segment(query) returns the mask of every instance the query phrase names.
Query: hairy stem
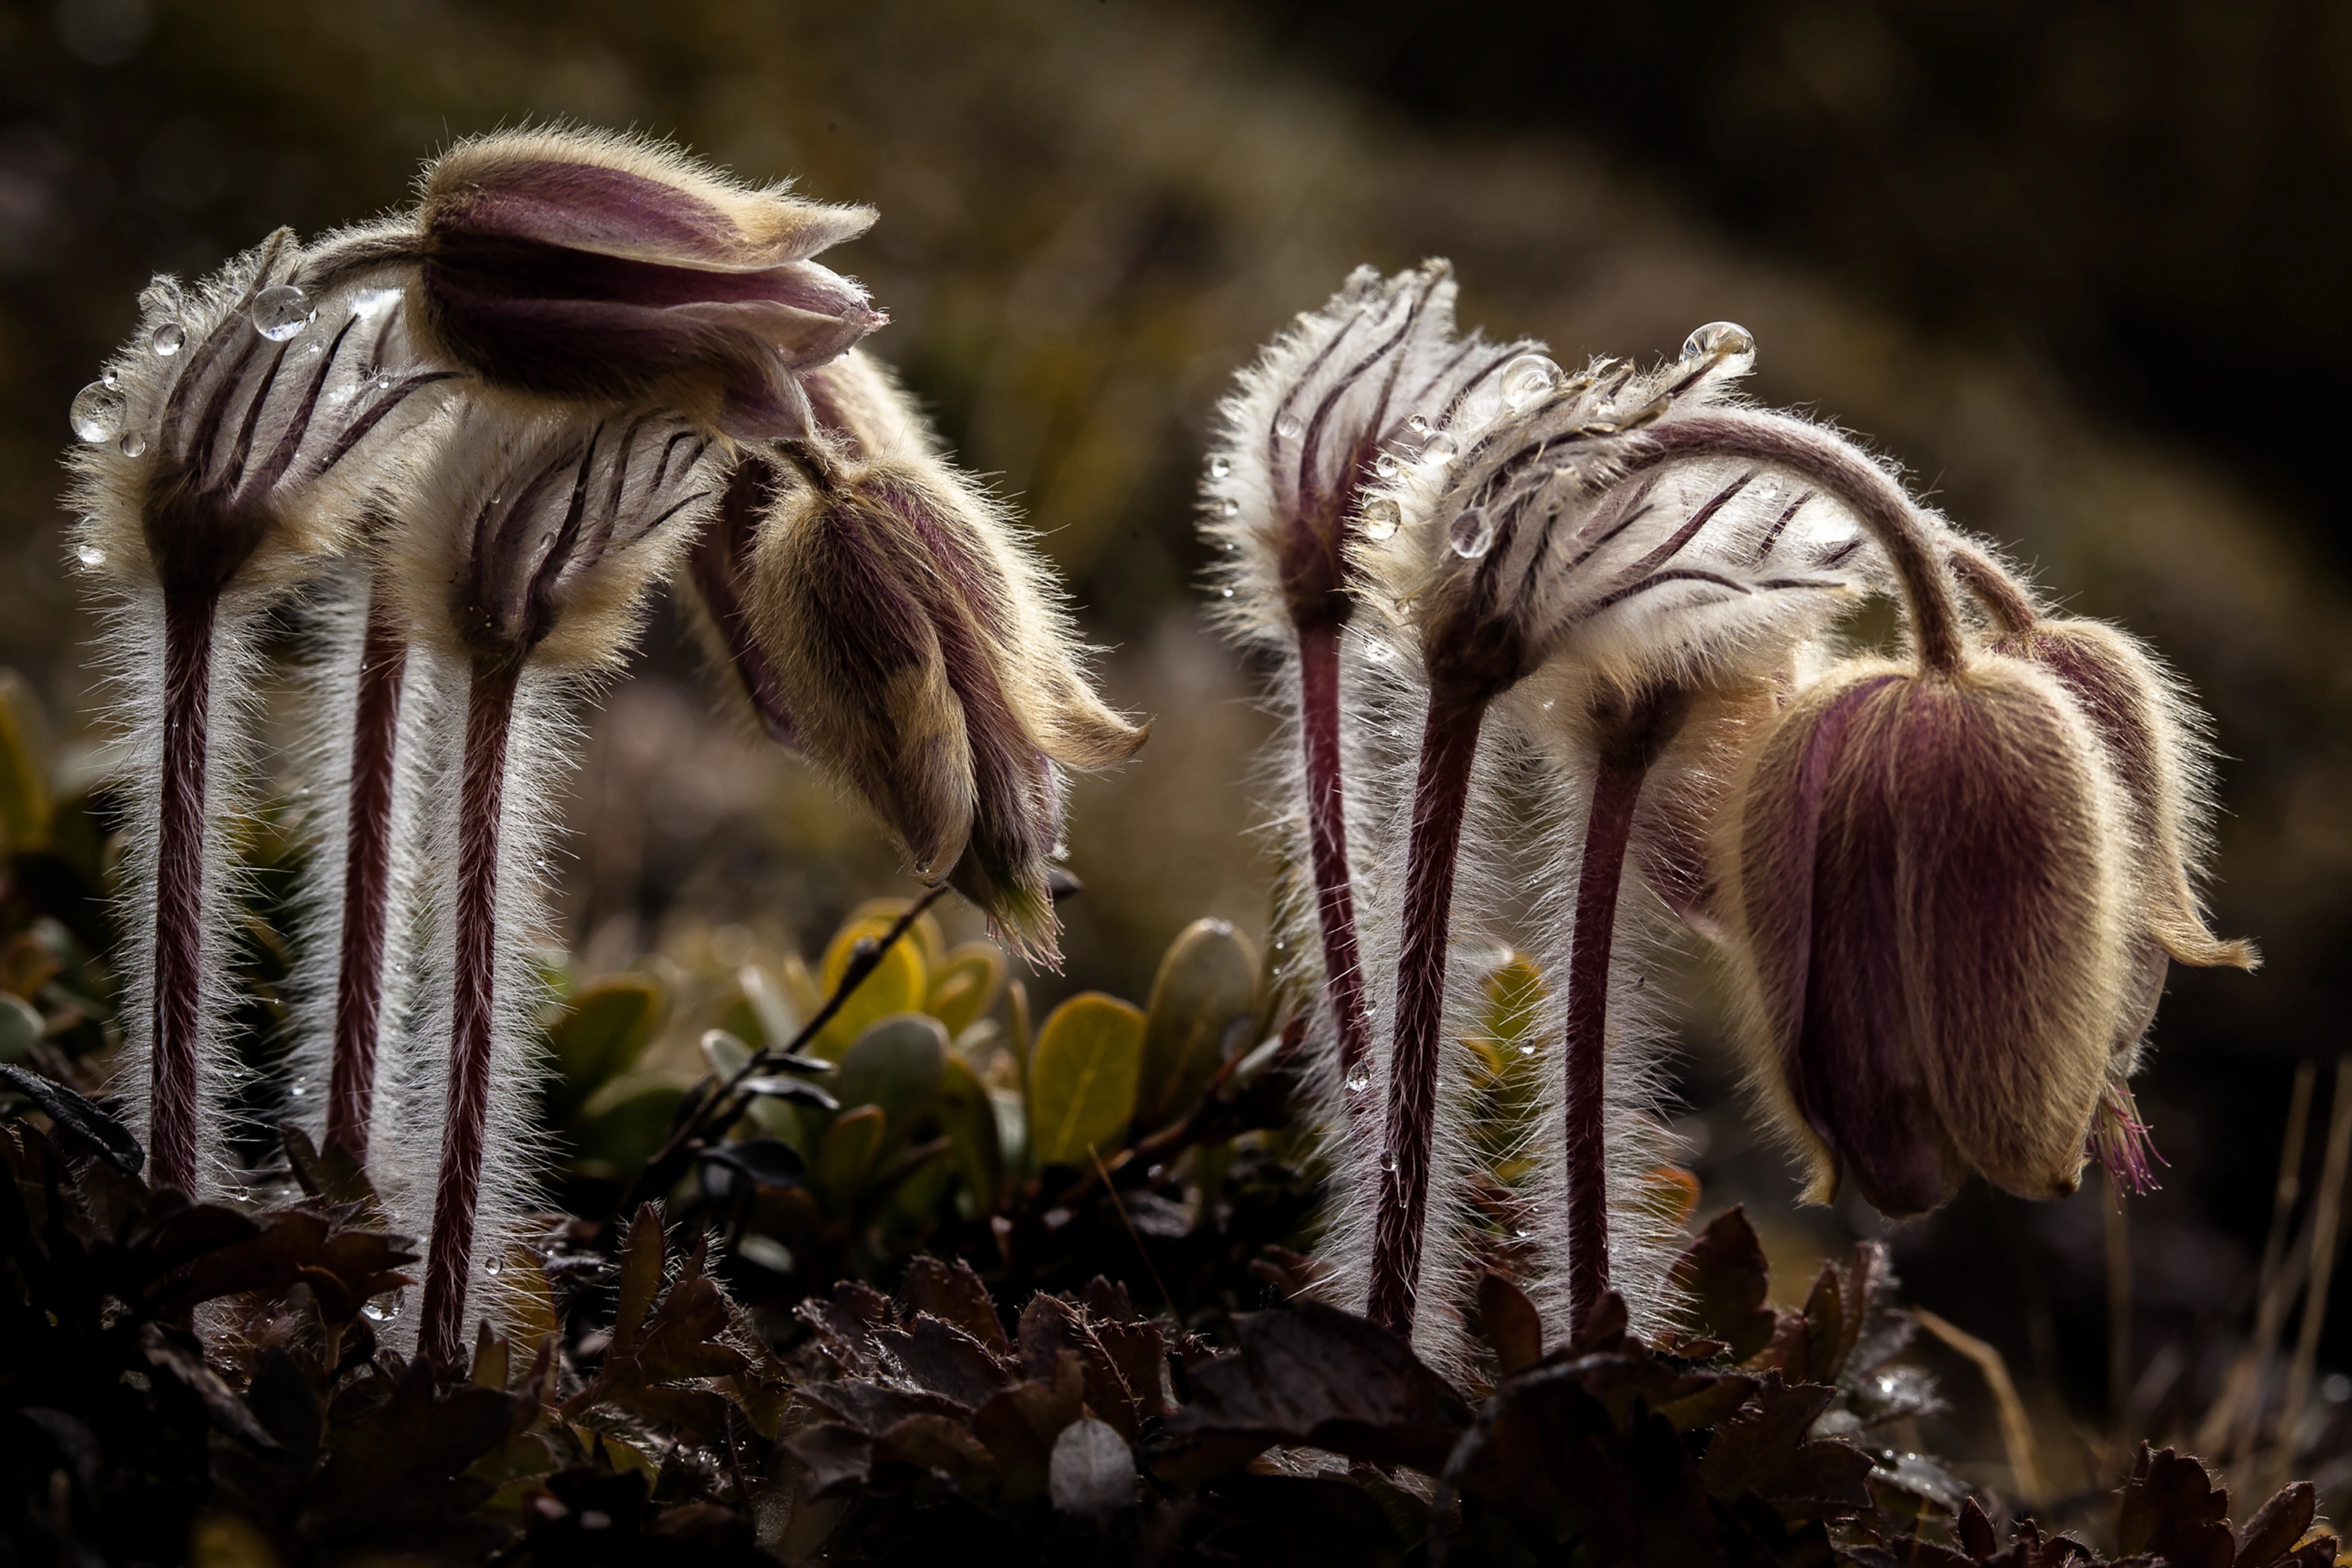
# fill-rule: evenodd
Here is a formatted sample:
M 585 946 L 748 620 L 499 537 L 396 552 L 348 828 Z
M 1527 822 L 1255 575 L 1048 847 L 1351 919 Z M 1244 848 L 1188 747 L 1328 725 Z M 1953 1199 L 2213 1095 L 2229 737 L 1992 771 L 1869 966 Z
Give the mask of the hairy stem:
M 1961 586 L 1979 601 L 2000 632 L 2013 635 L 2031 631 L 2040 617 L 2029 592 L 1990 555 L 1964 541 L 1951 540 L 1947 545 L 1949 565 Z
M 1486 700 L 1451 701 L 1433 694 L 1424 730 L 1412 821 L 1381 1183 L 1367 1312 L 1371 1321 L 1405 1338 L 1411 1335 L 1423 1241 L 1453 886 L 1473 759 L 1486 706 Z
M 1336 1021 L 1340 1073 L 1344 1085 L 1365 1069 L 1370 1050 L 1370 1028 L 1360 954 L 1347 844 L 1342 765 L 1339 739 L 1339 649 L 1340 628 L 1336 622 L 1322 622 L 1299 628 L 1302 730 L 1305 759 L 1310 850 L 1328 992 Z M 1360 1096 L 1345 1090 L 1351 1113 Z
M 420 1332 L 420 1351 L 446 1372 L 459 1364 L 483 1156 L 493 1041 L 499 834 L 509 740 L 521 660 L 488 653 L 476 655 L 470 674 L 459 805 L 459 859 L 455 935 L 453 1016 L 446 1104 Z
M 402 622 L 384 602 L 380 583 L 371 601 L 361 658 L 347 814 L 346 855 L 327 1136 L 363 1164 L 367 1154 L 380 1029 L 385 947 L 395 751 L 407 656 L 407 643 Z
M 202 932 L 211 659 L 218 591 L 167 588 L 164 591 L 164 693 L 156 873 L 151 1062 L 151 1182 L 193 1193 L 195 1185 Z
M 1581 1335 L 1610 1285 L 1606 1167 L 1605 1064 L 1607 1011 L 1614 921 L 1627 851 L 1641 790 L 1660 747 L 1679 725 L 1684 705 L 1670 695 L 1649 698 L 1604 728 L 1580 862 L 1567 980 L 1564 1060 L 1566 1223 L 1570 1337 Z
M 1927 669 L 1941 674 L 1956 674 L 1967 662 L 1967 648 L 1946 556 L 1952 541 L 1890 475 L 1840 438 L 1801 420 L 1748 410 L 1709 409 L 1662 422 L 1644 433 L 1645 445 L 1623 461 L 1628 476 L 1669 461 L 1697 457 L 1742 460 L 1772 465 L 1798 476 L 1847 505 L 1876 542 L 1902 587 L 1919 659 Z

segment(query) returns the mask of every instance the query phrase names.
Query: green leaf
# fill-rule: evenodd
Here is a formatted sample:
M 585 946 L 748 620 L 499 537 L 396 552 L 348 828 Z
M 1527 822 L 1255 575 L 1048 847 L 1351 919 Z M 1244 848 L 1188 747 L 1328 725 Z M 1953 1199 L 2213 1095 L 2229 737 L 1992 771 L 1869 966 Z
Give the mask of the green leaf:
M 992 943 L 973 942 L 961 945 L 947 955 L 937 973 L 932 977 L 924 1009 L 940 1019 L 951 1040 L 961 1036 L 964 1030 L 993 1010 L 1003 992 L 1008 973 L 1004 956 Z
M 1202 919 L 1190 925 L 1168 948 L 1152 988 L 1143 1043 L 1136 1119 L 1148 1129 L 1170 1123 L 1192 1109 L 1230 1051 L 1247 1043 L 1258 1006 L 1258 961 L 1251 943 L 1225 921 Z
M 911 931 L 884 954 L 877 965 L 848 996 L 842 1008 L 807 1048 L 812 1054 L 837 1062 L 873 1023 L 894 1014 L 919 1010 L 928 993 L 928 970 L 916 933 Z M 888 919 L 871 918 L 848 922 L 836 933 L 825 954 L 822 977 L 822 993 L 829 998 L 846 973 L 854 948 L 859 940 L 879 941 L 893 923 Z
M 845 1208 L 873 1166 L 883 1142 L 886 1116 L 878 1106 L 867 1105 L 844 1113 L 835 1118 L 820 1141 L 816 1163 L 817 1180 L 837 1208 Z
M 660 981 L 648 975 L 631 974 L 612 977 L 586 985 L 574 993 L 569 1009 L 550 1031 L 550 1043 L 562 1081 L 551 1094 L 551 1111 L 558 1124 L 568 1121 L 598 1089 L 630 1068 L 657 1033 L 665 1009 L 665 989 Z
M 919 1118 L 933 1108 L 940 1093 L 948 1050 L 947 1034 L 938 1019 L 923 1013 L 907 1012 L 882 1019 L 869 1027 L 844 1054 L 828 1087 L 843 1107 L 877 1106 L 886 1114 L 885 1147 L 903 1142 Z
M 16 995 L 0 992 L 0 1063 L 23 1062 L 41 1036 L 44 1022 L 37 1011 Z
M 583 1174 L 616 1180 L 649 1158 L 665 1141 L 683 1092 L 674 1084 L 656 1083 L 620 1099 L 572 1126 L 570 1134 L 575 1166 Z
M 952 1144 L 955 1167 L 963 1178 L 981 1214 L 992 1208 L 1004 1169 L 994 1108 L 987 1090 L 961 1055 L 950 1055 L 946 1061 L 938 1103 L 941 1124 Z
M 1086 1167 L 1091 1161 L 1090 1148 L 1106 1155 L 1119 1147 L 1134 1112 L 1146 1025 L 1145 1015 L 1132 1005 L 1101 993 L 1087 992 L 1067 999 L 1048 1017 L 1039 1032 L 1030 1065 L 1030 1130 L 1036 1165 Z

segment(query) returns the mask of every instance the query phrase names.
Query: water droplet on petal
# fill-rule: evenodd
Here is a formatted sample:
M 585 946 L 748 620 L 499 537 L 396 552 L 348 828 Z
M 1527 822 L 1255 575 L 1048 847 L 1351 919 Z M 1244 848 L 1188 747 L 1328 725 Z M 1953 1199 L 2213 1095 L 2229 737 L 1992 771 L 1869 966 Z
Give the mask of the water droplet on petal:
M 1407 428 L 1415 434 L 1425 437 L 1432 433 L 1432 424 L 1424 415 L 1415 413 L 1407 422 Z
M 1229 587 L 1222 590 L 1222 597 L 1229 600 L 1235 597 L 1235 591 Z
M 281 284 L 264 289 L 256 298 L 248 314 L 255 330 L 266 340 L 275 342 L 286 342 L 300 332 L 316 312 L 304 290 L 291 284 Z
M 1374 465 L 1375 473 L 1383 479 L 1392 479 L 1402 471 L 1402 465 L 1394 454 L 1383 452 L 1377 458 Z
M 395 1320 L 401 1315 L 404 1291 L 394 1291 L 371 1299 L 362 1306 L 362 1315 L 373 1322 L 388 1322 Z
M 1365 504 L 1362 515 L 1362 530 L 1366 537 L 1374 540 L 1384 540 L 1393 537 L 1399 529 L 1402 515 L 1397 501 L 1384 497 L 1373 498 Z
M 1383 1173 L 1392 1175 L 1396 1173 L 1399 1165 L 1393 1153 L 1383 1152 L 1381 1161 L 1381 1168 Z
M 147 441 L 142 433 L 132 431 L 122 437 L 117 447 L 127 457 L 136 458 L 143 455 L 147 447 Z
M 487 1277 L 497 1278 L 501 1274 L 503 1270 L 502 1261 L 495 1257 L 485 1261 L 484 1272 Z
M 93 545 L 85 544 L 77 550 L 77 559 L 81 566 L 88 569 L 95 569 L 103 565 L 107 558 L 102 550 Z
M 1220 509 L 1223 516 L 1229 517 L 1236 517 L 1241 509 L 1239 502 L 1232 499 L 1228 499 L 1223 503 Z
M 1449 544 L 1454 554 L 1463 559 L 1475 559 L 1485 556 L 1492 547 L 1496 531 L 1492 521 L 1483 507 L 1470 507 L 1457 517 L 1449 531 Z
M 306 1097 L 309 1092 L 309 1082 L 307 1078 L 296 1078 L 289 1088 L 290 1096 L 298 1099 Z
M 1286 414 L 1277 421 L 1275 429 L 1277 435 L 1286 440 L 1296 440 L 1303 432 L 1303 424 L 1296 415 Z
M 72 429 L 82 441 L 92 444 L 109 442 L 121 434 L 127 412 L 127 400 L 122 392 L 101 382 L 87 384 L 74 398 L 68 413 Z
M 1699 328 L 1688 335 L 1681 352 L 1685 361 L 1703 358 L 1715 361 L 1726 375 L 1743 375 L 1751 371 L 1757 361 L 1757 346 L 1754 337 L 1746 328 L 1730 321 L 1713 321 Z
M 1448 458 L 1455 453 L 1458 444 L 1452 435 L 1444 432 L 1436 432 L 1429 436 L 1423 445 L 1423 455 L 1426 458 Z
M 1209 465 L 1209 473 L 1213 478 L 1223 478 L 1228 476 L 1233 469 L 1229 459 L 1220 456 L 1213 459 Z
M 167 321 L 156 327 L 150 340 L 151 350 L 158 356 L 167 358 L 176 355 L 184 345 L 186 335 L 184 328 L 177 321 Z
M 1349 1072 L 1344 1081 L 1346 1089 L 1352 1093 L 1361 1093 L 1370 1089 L 1371 1079 L 1368 1066 L 1360 1063 Z
M 1505 405 L 1513 412 L 1522 411 L 1539 402 L 1552 391 L 1561 375 L 1560 367 L 1547 356 L 1530 353 L 1517 357 L 1504 367 L 1498 378 L 1497 384 Z
M 1518 1048 L 1518 1054 L 1524 1058 L 1531 1057 L 1536 1054 L 1537 1047 L 1532 1043 L 1521 1043 Z

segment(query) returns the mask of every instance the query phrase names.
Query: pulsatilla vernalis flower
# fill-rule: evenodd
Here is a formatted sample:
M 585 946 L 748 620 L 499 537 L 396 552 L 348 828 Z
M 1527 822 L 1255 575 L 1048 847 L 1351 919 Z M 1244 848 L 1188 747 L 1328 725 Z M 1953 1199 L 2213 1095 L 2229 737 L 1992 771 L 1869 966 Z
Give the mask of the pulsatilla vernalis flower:
M 1062 825 L 1062 785 L 1055 765 L 1095 769 L 1129 758 L 1147 736 L 1102 704 L 1079 667 L 1065 619 L 1037 563 L 994 506 L 921 446 L 876 453 L 861 444 L 856 456 L 841 445 L 788 444 L 776 449 L 794 481 L 777 493 L 761 525 L 751 577 L 751 622 L 759 647 L 790 704 L 793 737 L 808 755 L 872 802 L 900 838 L 921 876 L 944 875 L 992 915 L 1011 940 L 1048 962 L 1056 951 L 1047 874 Z
M 672 150 L 640 140 L 572 130 L 490 134 L 457 144 L 426 171 L 415 215 L 348 235 L 321 263 L 336 268 L 412 263 L 421 326 L 438 352 L 499 387 L 597 403 L 658 402 L 737 437 L 805 434 L 809 412 L 796 376 L 834 358 L 885 321 L 859 286 L 810 258 L 870 227 L 873 210 L 803 201 L 780 186 L 752 189 Z
M 2124 876 L 2116 793 L 2089 725 L 2056 680 L 2020 660 L 1981 653 L 1950 672 L 1852 664 L 1804 692 L 1761 744 L 1736 800 L 1732 909 L 1752 994 L 1759 1078 L 1815 1167 L 1811 1197 L 1826 1201 L 1843 1167 L 1881 1212 L 1907 1217 L 1940 1205 L 1972 1168 L 2020 1197 L 2054 1197 L 2074 1190 L 2108 1075 L 2111 1037 L 2125 980 Z

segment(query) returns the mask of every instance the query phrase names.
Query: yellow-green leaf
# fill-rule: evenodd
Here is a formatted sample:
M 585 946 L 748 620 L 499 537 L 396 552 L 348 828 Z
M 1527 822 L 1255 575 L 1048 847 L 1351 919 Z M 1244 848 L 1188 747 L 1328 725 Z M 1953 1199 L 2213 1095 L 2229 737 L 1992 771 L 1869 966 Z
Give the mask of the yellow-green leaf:
M 1189 1112 L 1230 1051 L 1248 1046 L 1258 1004 L 1258 961 L 1251 943 L 1226 921 L 1204 919 L 1193 922 L 1171 944 L 1162 960 L 1151 993 L 1143 1043 L 1136 1120 L 1146 1128 L 1158 1127 Z
M 1030 1132 L 1037 1166 L 1089 1166 L 1096 1151 L 1106 1157 L 1120 1146 L 1134 1112 L 1145 1029 L 1145 1015 L 1130 1004 L 1101 993 L 1088 992 L 1071 998 L 1053 1011 L 1038 1032 L 1029 1070 Z
M 903 939 L 894 944 L 846 999 L 842 1009 L 809 1045 L 811 1053 L 837 1062 L 856 1040 L 875 1022 L 892 1014 L 919 1010 L 928 993 L 928 970 L 919 941 Z M 826 952 L 822 968 L 821 995 L 830 997 L 846 972 L 855 945 L 861 939 L 879 940 L 891 926 L 888 918 L 846 922 L 835 936 Z
M 837 1115 L 820 1141 L 815 1175 L 836 1208 L 845 1208 L 870 1170 L 882 1145 L 886 1118 L 880 1106 L 866 1105 Z
M 992 1011 L 1006 982 L 1005 956 L 992 943 L 973 942 L 963 944 L 949 953 L 932 977 L 924 1009 L 942 1020 L 951 1040 L 961 1036 L 967 1028 Z
M 877 898 L 864 901 L 852 911 L 844 925 L 885 930 L 903 915 L 913 901 L 901 898 Z M 942 932 L 936 918 L 928 911 L 917 918 L 907 937 L 916 945 L 924 959 L 927 971 L 934 972 L 941 967 L 948 955 Z

